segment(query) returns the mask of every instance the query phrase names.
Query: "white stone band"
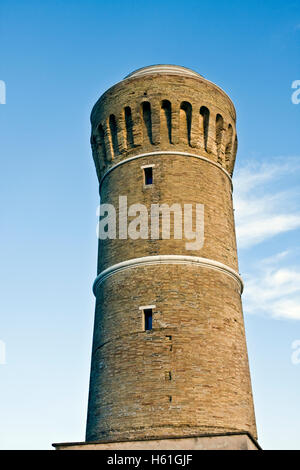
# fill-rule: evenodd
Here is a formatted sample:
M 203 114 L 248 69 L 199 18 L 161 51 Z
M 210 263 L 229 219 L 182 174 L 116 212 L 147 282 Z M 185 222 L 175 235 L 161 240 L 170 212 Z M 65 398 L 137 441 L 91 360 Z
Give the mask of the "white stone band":
M 232 190 L 232 179 L 230 175 L 220 164 L 209 159 L 203 156 L 194 154 L 192 153 L 176 151 L 155 151 L 152 152 L 135 155 L 126 159 L 120 161 L 106 171 L 100 181 L 99 186 L 99 191 L 101 191 L 101 186 L 105 178 L 110 172 L 116 168 L 121 165 L 139 158 L 142 158 L 150 156 L 161 155 L 177 155 L 187 157 L 193 157 L 207 162 L 221 169 L 224 173 L 229 179 L 231 186 Z
M 102 271 L 95 280 L 93 286 L 93 291 L 95 295 L 98 287 L 102 282 L 110 276 L 126 269 L 139 267 L 140 266 L 163 264 L 184 264 L 198 266 L 217 270 L 231 277 L 236 281 L 237 281 L 240 287 L 240 294 L 243 290 L 243 282 L 241 277 L 236 271 L 224 264 L 213 260 L 201 257 L 180 255 L 158 255 L 154 256 L 149 256 L 132 259 L 115 264 Z

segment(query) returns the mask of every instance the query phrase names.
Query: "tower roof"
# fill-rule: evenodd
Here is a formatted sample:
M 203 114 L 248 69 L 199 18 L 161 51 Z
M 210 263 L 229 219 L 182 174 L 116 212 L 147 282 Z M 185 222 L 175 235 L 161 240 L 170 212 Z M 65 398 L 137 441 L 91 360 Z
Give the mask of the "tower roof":
M 127 75 L 124 79 L 147 75 L 155 73 L 174 74 L 189 76 L 198 77 L 202 76 L 195 71 L 188 68 L 182 66 L 166 64 L 158 64 L 156 65 L 152 65 L 140 68 L 134 71 Z

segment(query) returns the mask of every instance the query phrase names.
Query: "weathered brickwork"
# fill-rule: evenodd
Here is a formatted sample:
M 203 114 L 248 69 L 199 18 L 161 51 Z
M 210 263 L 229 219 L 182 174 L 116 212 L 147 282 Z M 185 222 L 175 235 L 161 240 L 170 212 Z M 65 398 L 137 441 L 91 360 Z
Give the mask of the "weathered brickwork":
M 241 301 L 241 287 L 236 278 L 223 270 L 210 266 L 192 264 L 187 260 L 180 264 L 169 262 L 134 265 L 118 271 L 113 271 L 95 285 L 96 305 L 86 441 L 161 438 L 168 436 L 192 436 L 203 433 L 233 432 L 249 432 L 256 438 L 256 429 Z M 174 240 L 172 234 L 169 240 L 109 240 L 99 240 L 98 274 L 118 263 L 138 258 L 162 255 L 175 255 L 199 257 L 222 263 L 233 270 L 238 271 L 230 176 L 233 172 L 236 150 L 235 110 L 231 101 L 223 91 L 200 76 L 191 76 L 178 73 L 156 73 L 155 68 L 152 74 L 133 75 L 108 90 L 96 104 L 92 112 L 92 149 L 100 184 L 101 203 L 112 203 L 117 209 L 119 195 L 127 196 L 129 205 L 140 202 L 150 209 L 152 203 L 204 204 L 204 246 L 199 250 L 186 250 L 185 239 Z M 141 306 L 154 305 L 152 330 L 145 331 Z M 145 188 L 142 166 L 153 165 L 154 184 Z

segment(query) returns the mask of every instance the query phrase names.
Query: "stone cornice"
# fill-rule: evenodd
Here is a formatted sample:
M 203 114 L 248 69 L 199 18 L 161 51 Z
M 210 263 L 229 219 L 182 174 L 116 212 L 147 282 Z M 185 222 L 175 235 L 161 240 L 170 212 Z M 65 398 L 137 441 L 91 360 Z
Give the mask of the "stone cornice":
M 145 266 L 161 264 L 184 264 L 192 266 L 198 266 L 207 268 L 217 270 L 233 278 L 238 284 L 240 288 L 240 294 L 243 290 L 243 281 L 239 274 L 234 270 L 228 266 L 220 262 L 206 258 L 186 255 L 158 255 L 154 256 L 149 256 L 131 259 L 113 265 L 102 271 L 95 280 L 93 286 L 93 291 L 95 295 L 98 287 L 104 280 L 113 275 L 124 270 Z

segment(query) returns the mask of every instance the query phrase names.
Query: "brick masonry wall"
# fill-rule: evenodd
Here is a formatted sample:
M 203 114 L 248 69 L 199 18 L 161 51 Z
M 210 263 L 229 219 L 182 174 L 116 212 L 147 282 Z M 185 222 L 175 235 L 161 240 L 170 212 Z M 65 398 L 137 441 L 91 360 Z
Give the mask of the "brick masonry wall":
M 256 429 L 239 285 L 236 280 L 224 273 L 214 269 L 187 264 L 162 264 L 133 267 L 114 273 L 97 286 L 96 306 L 86 441 L 154 438 L 212 432 L 249 431 L 256 438 Z M 205 224 L 205 240 L 202 250 L 186 251 L 184 240 L 171 240 L 107 240 L 99 242 L 98 273 L 115 264 L 129 259 L 163 254 L 199 256 L 221 262 L 234 269 L 238 269 L 230 180 L 220 167 L 232 174 L 236 151 L 235 110 L 229 98 L 217 87 L 204 79 L 172 75 L 154 74 L 149 76 L 124 80 L 107 91 L 92 110 L 92 148 L 99 179 L 118 162 L 139 154 L 156 151 L 180 151 L 201 155 L 215 163 L 219 163 L 219 167 L 197 158 L 172 154 L 145 156 L 117 166 L 104 177 L 101 186 L 101 201 L 110 203 L 117 207 L 119 195 L 127 196 L 128 204 L 141 203 L 149 208 L 152 203 L 204 204 Z M 152 331 L 144 331 L 142 313 L 139 306 L 155 305 Z M 154 164 L 154 185 L 145 189 L 141 165 Z M 210 112 L 209 126 L 204 126 L 200 110 L 204 105 Z M 222 116 L 222 127 L 218 129 L 217 114 Z M 171 112 L 166 104 L 160 109 L 163 100 L 171 102 Z M 140 108 L 144 99 L 150 103 L 150 114 L 148 106 Z
M 183 208 L 183 204 L 193 204 L 194 209 L 196 203 L 204 205 L 204 244 L 201 250 L 186 250 L 185 242 L 189 241 L 185 237 L 181 240 L 174 240 L 174 221 L 171 216 L 171 232 L 170 240 L 133 240 L 129 239 L 125 241 L 120 239 L 99 241 L 98 274 L 108 267 L 122 261 L 137 257 L 154 255 L 171 254 L 198 256 L 209 258 L 223 263 L 238 271 L 231 187 L 230 180 L 219 168 L 204 161 L 191 157 L 172 155 L 156 155 L 136 159 L 117 167 L 104 179 L 101 189 L 101 203 L 111 203 L 116 208 L 117 220 L 119 220 L 119 195 L 127 196 L 128 205 L 139 203 L 146 205 L 149 215 L 151 204 L 165 203 L 170 206 L 174 203 L 179 203 Z M 156 165 L 153 169 L 154 183 L 152 187 L 145 187 L 143 183 L 143 171 L 141 166 L 151 164 Z M 192 216 L 195 220 L 195 210 Z

